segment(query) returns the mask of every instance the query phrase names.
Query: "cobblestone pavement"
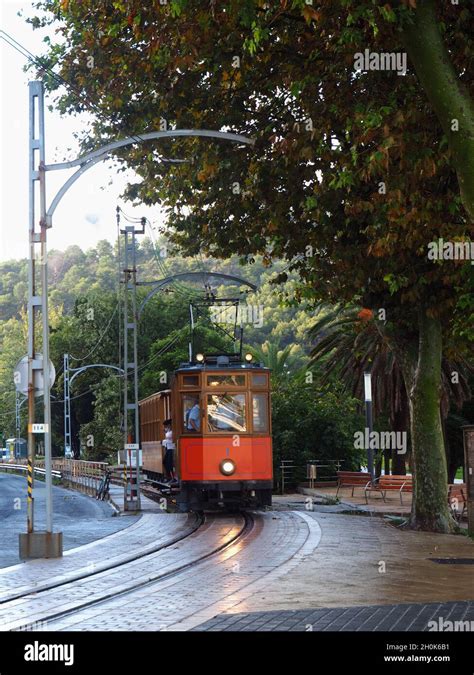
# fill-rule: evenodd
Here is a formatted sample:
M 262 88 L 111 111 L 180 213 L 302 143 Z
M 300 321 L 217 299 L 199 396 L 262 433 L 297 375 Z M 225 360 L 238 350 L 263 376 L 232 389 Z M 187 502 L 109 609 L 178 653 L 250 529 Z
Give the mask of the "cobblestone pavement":
M 472 620 L 474 593 L 474 564 L 460 564 L 474 558 L 474 543 L 463 535 L 439 535 L 397 529 L 379 517 L 348 515 L 319 508 L 313 512 L 304 510 L 304 501 L 300 511 L 279 510 L 256 515 L 253 529 L 212 557 L 180 571 L 181 565 L 208 551 L 235 531 L 236 523 L 224 515 L 208 518 L 207 525 L 177 544 L 124 566 L 64 585 L 59 589 L 33 595 L 0 606 L 0 621 L 3 611 L 4 628 L 18 628 L 22 623 L 38 621 L 55 614 L 43 627 L 47 630 L 350 630 L 419 630 L 433 618 L 461 621 Z M 181 514 L 146 514 L 139 522 L 154 518 L 164 523 L 178 522 Z M 452 559 L 451 564 L 437 564 L 433 559 Z M 111 546 L 101 547 L 97 541 L 97 554 L 103 549 L 110 554 Z M 132 588 L 139 582 L 150 582 L 140 588 Z M 57 615 L 76 609 L 65 617 Z M 126 529 L 133 533 L 138 524 Z M 152 579 L 167 572 L 166 578 Z M 100 600 L 91 606 L 84 606 L 94 600 Z
M 131 522 L 130 526 L 116 533 L 88 544 L 65 552 L 63 558 L 30 560 L 20 564 L 0 569 L 0 603 L 14 599 L 29 592 L 33 593 L 57 584 L 78 579 L 87 575 L 111 568 L 135 557 L 154 551 L 168 542 L 191 531 L 196 521 L 195 516 L 183 514 L 144 514 L 138 521 L 123 519 L 124 523 Z M 0 604 L 0 617 L 3 606 Z
M 240 533 L 244 522 L 243 516 L 225 516 L 217 518 L 211 517 L 193 534 L 163 549 L 127 563 L 51 589 L 42 593 L 32 593 L 19 599 L 0 604 L 0 627 L 4 630 L 24 629 L 26 624 L 40 624 L 47 621 L 48 630 L 57 628 L 48 618 L 76 610 L 119 593 L 129 591 L 139 584 L 145 584 L 159 576 L 176 571 L 189 561 L 193 561 L 220 547 Z
M 193 631 L 280 631 L 284 632 L 331 631 L 426 631 L 443 630 L 452 632 L 455 626 L 451 626 L 446 622 L 463 622 L 462 626 L 458 623 L 457 631 L 472 631 L 474 627 L 474 602 L 455 602 L 447 603 L 379 605 L 352 607 L 275 611 L 229 614 L 222 614 L 196 627 Z
M 63 618 L 48 622 L 47 630 L 132 630 L 145 631 L 168 630 L 188 630 L 217 614 L 228 610 L 250 596 L 258 589 L 263 589 L 268 581 L 290 571 L 302 561 L 306 555 L 311 555 L 319 540 L 319 526 L 305 514 L 287 513 L 266 513 L 256 515 L 253 529 L 236 542 L 212 557 L 163 580 Z M 182 559 L 188 550 L 192 538 L 199 534 L 200 530 L 196 534 L 182 542 L 179 555 Z

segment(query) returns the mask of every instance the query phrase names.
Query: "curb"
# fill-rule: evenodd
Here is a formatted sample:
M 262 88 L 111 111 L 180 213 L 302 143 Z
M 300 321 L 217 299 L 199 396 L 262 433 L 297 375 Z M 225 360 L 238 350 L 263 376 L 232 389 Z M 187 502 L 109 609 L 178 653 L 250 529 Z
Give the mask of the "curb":
M 322 499 L 328 499 L 327 495 L 324 495 L 315 491 L 314 489 L 310 488 L 298 487 L 297 489 L 299 493 L 314 497 L 318 497 Z M 339 504 L 353 511 L 355 510 L 363 512 L 368 512 L 364 508 L 359 505 L 356 505 L 339 499 Z

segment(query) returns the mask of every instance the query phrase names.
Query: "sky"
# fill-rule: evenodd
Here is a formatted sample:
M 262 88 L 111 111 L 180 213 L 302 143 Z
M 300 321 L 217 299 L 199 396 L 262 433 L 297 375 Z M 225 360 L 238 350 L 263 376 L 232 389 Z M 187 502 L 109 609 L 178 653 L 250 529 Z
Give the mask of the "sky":
M 27 60 L 0 38 L 0 261 L 28 257 L 28 81 L 35 78 L 33 72 L 22 72 Z M 146 215 L 155 227 L 164 224 L 163 215 L 159 207 L 134 206 L 119 199 L 128 181 L 137 178 L 133 171 L 118 173 L 110 160 L 101 162 L 85 172 L 66 194 L 54 214 L 53 227 L 48 230 L 48 250 L 55 249 L 63 250 L 71 245 L 78 245 L 84 250 L 95 245 L 101 238 L 114 242 L 116 235 L 115 209 L 118 203 L 127 215 L 139 218 Z M 46 163 L 56 163 L 77 157 L 79 153 L 73 134 L 85 126 L 87 116 L 60 115 L 57 111 L 49 112 L 46 107 L 51 101 L 45 96 L 45 123 Z M 35 30 L 17 13 L 21 10 L 25 16 L 34 14 L 32 2 L 21 0 L 0 0 L 0 28 L 35 55 L 44 54 L 46 47 L 42 38 L 54 29 Z M 74 171 L 70 169 L 47 173 L 47 201 L 48 205 L 58 190 Z

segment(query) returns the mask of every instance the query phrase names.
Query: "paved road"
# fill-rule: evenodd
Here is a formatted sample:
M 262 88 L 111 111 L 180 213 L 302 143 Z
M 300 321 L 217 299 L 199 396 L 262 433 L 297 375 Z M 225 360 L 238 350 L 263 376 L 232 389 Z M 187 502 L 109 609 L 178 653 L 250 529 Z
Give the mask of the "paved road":
M 113 517 L 114 512 L 109 505 L 81 494 L 58 487 L 53 487 L 54 530 L 63 531 L 64 551 L 90 542 L 127 527 L 137 520 L 135 516 Z M 26 477 L 0 473 L 0 568 L 20 563 L 18 555 L 18 534 L 26 530 Z M 35 499 L 35 529 L 40 530 L 45 528 L 45 492 L 44 483 L 36 480 L 34 493 Z

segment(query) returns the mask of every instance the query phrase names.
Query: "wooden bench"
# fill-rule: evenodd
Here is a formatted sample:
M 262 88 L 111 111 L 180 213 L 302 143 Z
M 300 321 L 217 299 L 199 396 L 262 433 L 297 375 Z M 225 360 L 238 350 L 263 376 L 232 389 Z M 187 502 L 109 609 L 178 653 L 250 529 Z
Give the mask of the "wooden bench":
M 344 487 L 352 487 L 352 496 L 354 496 L 354 488 L 359 487 L 365 488 L 369 479 L 370 481 L 370 474 L 365 472 L 357 472 L 341 471 L 337 471 L 337 488 L 336 497 L 337 497 L 339 490 Z
M 460 521 L 467 512 L 466 483 L 448 484 L 448 503 L 456 520 Z
M 386 499 L 386 493 L 390 491 L 398 491 L 400 496 L 400 501 L 403 505 L 402 496 L 403 492 L 412 492 L 413 489 L 412 476 L 400 475 L 383 475 L 378 478 L 373 483 L 369 481 L 365 487 L 365 496 L 367 504 L 368 502 L 368 495 L 372 492 L 379 492 L 385 503 Z

